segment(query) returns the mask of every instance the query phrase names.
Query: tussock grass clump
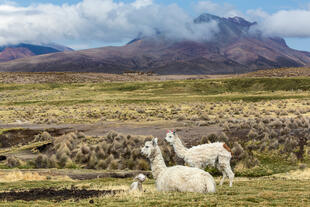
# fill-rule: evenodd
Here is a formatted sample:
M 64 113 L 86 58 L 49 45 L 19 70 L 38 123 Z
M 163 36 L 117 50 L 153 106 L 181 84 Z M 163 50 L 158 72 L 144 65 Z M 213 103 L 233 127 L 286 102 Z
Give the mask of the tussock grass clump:
M 18 158 L 14 156 L 10 156 L 9 158 L 8 156 L 7 162 L 7 166 L 11 168 L 13 168 L 18 167 L 22 165 L 22 161 Z
M 40 154 L 35 160 L 35 167 L 38 168 L 48 168 L 49 166 L 49 160 L 47 156 L 48 155 Z
M 36 135 L 34 140 L 35 142 L 42 141 L 46 141 L 51 140 L 54 138 L 47 132 L 45 131 L 41 133 L 37 135 Z
M 251 128 L 247 136 L 247 137 L 251 139 L 254 139 L 258 137 L 258 134 L 256 130 L 252 128 L 252 130 Z
M 243 158 L 245 155 L 243 147 L 237 142 L 235 142 L 232 149 L 233 157 L 234 157 L 239 160 Z

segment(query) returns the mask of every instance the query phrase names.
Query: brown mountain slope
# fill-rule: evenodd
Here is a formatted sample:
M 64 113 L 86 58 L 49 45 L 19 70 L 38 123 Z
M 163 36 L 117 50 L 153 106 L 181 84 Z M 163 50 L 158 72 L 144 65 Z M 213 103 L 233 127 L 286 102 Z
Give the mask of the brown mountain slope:
M 208 14 L 204 14 L 195 20 L 195 23 L 200 24 L 210 21 L 217 21 L 220 30 L 211 41 L 203 41 L 199 42 L 191 41 L 178 41 L 167 39 L 162 35 L 137 39 L 124 46 L 116 47 L 107 47 L 78 51 L 58 53 L 43 55 L 6 62 L 0 64 L 0 71 L 18 71 L 35 72 L 58 71 L 92 72 L 121 73 L 127 70 L 148 71 L 152 71 L 159 74 L 216 74 L 239 73 L 254 71 L 259 69 L 285 67 L 298 67 L 310 65 L 310 53 L 294 50 L 288 47 L 283 39 L 264 37 L 257 33 L 254 34 L 249 32 L 251 27 L 255 24 L 238 17 L 234 18 L 222 18 Z
M 26 48 L 21 47 L 19 48 L 5 48 L 4 51 L 0 52 L 0 62 L 8 61 L 16 59 L 21 58 L 27 57 L 35 55 L 35 54 L 30 51 L 30 50 Z

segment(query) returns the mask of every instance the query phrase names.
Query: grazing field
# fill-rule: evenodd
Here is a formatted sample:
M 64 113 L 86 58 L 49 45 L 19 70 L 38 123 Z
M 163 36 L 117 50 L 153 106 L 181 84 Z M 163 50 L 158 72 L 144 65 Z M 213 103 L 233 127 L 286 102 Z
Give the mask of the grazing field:
M 210 206 L 285 206 L 308 206 L 310 202 L 309 194 L 306 189 L 309 184 L 310 144 L 310 78 L 306 77 L 283 78 L 229 77 L 212 79 L 196 77 L 190 80 L 174 77 L 166 81 L 152 77 L 145 80 L 142 75 L 130 80 L 120 75 L 118 78 L 103 75 L 83 74 L 84 79 L 73 73 L 68 75 L 70 81 L 65 82 L 60 74 L 44 81 L 34 81 L 42 78 L 42 74 L 26 74 L 24 78 L 20 72 L 14 80 L 14 74 L 5 74 L 9 81 L 0 84 L 0 166 L 3 170 L 0 174 L 5 175 L 12 168 L 23 170 L 30 173 L 37 172 L 36 176 L 15 174 L 6 179 L 0 179 L 0 191 L 0 199 L 9 200 L 5 204 L 9 206 L 37 204 L 51 206 L 55 205 L 54 201 L 46 200 L 43 194 L 54 193 L 58 202 L 65 206 L 84 206 L 93 202 L 97 205 L 116 206 L 189 206 L 193 205 Z M 229 189 L 227 183 L 213 195 L 207 195 L 176 193 L 156 193 L 153 179 L 151 179 L 149 162 L 140 154 L 140 149 L 146 140 L 157 137 L 167 165 L 184 164 L 182 160 L 176 157 L 173 148 L 163 140 L 167 129 L 174 129 L 187 147 L 218 141 L 226 142 L 233 152 L 232 166 L 237 177 L 235 186 Z M 133 176 L 139 172 L 147 174 L 150 178 L 145 184 L 146 192 L 131 194 L 127 192 Z M 40 196 L 34 201 L 28 198 L 24 201 L 15 201 L 21 194 L 6 192 L 11 189 L 22 191 L 30 188 Z M 65 189 L 66 199 L 56 196 L 60 189 Z M 215 176 L 221 175 L 215 168 L 205 169 Z M 74 192 L 88 197 L 74 198 Z M 93 179 L 99 177 L 113 177 Z M 30 82 L 25 81 L 26 76 Z M 93 191 L 80 191 L 84 189 Z
M 7 206 L 27 206 L 31 205 L 40 206 L 93 206 L 182 206 L 309 206 L 310 200 L 308 189 L 309 181 L 305 180 L 290 180 L 267 178 L 257 178 L 253 179 L 237 178 L 233 188 L 230 188 L 226 185 L 218 188 L 216 194 L 178 193 L 162 193 L 156 192 L 153 180 L 147 180 L 144 185 L 144 192 L 137 192 L 131 193 L 128 191 L 131 179 L 102 178 L 102 179 L 87 180 L 81 181 L 19 181 L 12 183 L 1 183 L 0 199 L 6 198 L 8 201 L 2 201 L 2 205 Z M 69 189 L 63 197 L 46 195 L 42 194 L 32 194 L 30 197 L 24 190 L 28 190 L 32 192 L 43 188 L 55 192 L 59 191 L 64 192 L 64 189 Z M 83 197 L 79 194 L 80 190 L 84 190 L 84 195 L 90 191 L 107 191 L 112 190 L 116 192 L 115 194 L 109 194 L 91 197 Z M 70 189 L 76 194 L 69 195 Z M 3 195 L 2 191 L 12 193 Z M 24 192 L 22 196 L 18 192 Z M 36 200 L 39 195 L 40 199 Z M 14 200 L 18 198 L 21 200 Z

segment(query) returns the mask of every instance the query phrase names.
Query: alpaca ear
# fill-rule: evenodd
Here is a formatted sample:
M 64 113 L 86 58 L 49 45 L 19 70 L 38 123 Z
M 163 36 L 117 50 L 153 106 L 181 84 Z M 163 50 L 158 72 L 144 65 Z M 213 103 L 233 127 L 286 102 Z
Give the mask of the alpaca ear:
M 158 138 L 154 138 L 152 141 L 153 146 L 157 146 L 158 142 Z

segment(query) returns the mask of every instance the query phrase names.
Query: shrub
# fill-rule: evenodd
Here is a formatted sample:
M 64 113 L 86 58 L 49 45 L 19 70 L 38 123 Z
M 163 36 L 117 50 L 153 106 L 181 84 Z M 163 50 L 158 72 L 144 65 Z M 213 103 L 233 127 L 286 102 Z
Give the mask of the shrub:
M 53 139 L 52 138 L 52 136 L 47 132 L 46 131 L 42 132 L 42 133 L 35 136 L 35 140 L 36 142 L 41 141 L 45 141 Z
M 13 168 L 18 167 L 22 164 L 21 163 L 20 159 L 19 159 L 14 156 L 10 156 L 7 160 L 7 163 L 8 167 Z
M 96 153 L 92 153 L 90 156 L 89 160 L 87 164 L 87 168 L 92 169 L 94 169 L 96 167 L 97 163 L 97 158 L 95 154 Z
M 35 164 L 36 168 L 48 168 L 48 159 L 46 155 L 44 155 L 40 154 L 35 160 Z
M 237 142 L 235 142 L 232 149 L 233 157 L 234 157 L 240 160 L 241 159 L 244 157 L 244 150 L 242 146 Z
M 212 143 L 218 141 L 218 139 L 217 135 L 212 133 L 213 134 L 208 135 L 207 139 L 208 137 L 208 140 Z
M 82 144 L 81 151 L 84 155 L 91 153 L 90 152 L 90 148 L 84 144 L 83 146 Z
M 55 155 L 52 155 L 48 160 L 48 167 L 51 168 L 56 168 L 57 166 L 57 160 Z
M 257 130 L 251 129 L 247 135 L 248 138 L 253 139 L 257 138 L 258 137 L 258 133 L 255 131 Z
M 111 170 L 114 170 L 118 169 L 118 160 L 112 160 L 110 163 L 108 168 Z
M 108 168 L 108 164 L 106 160 L 99 160 L 96 166 L 96 169 L 107 169 Z
M 65 167 L 71 165 L 72 165 L 72 161 L 70 157 L 65 154 L 63 154 L 60 158 L 58 164 L 59 162 L 60 167 L 64 168 Z
M 209 143 L 209 140 L 207 136 L 203 136 L 200 140 L 200 144 L 205 144 Z
M 139 159 L 137 163 L 138 169 L 141 170 L 148 170 L 149 169 L 149 165 L 147 161 L 144 159 Z

